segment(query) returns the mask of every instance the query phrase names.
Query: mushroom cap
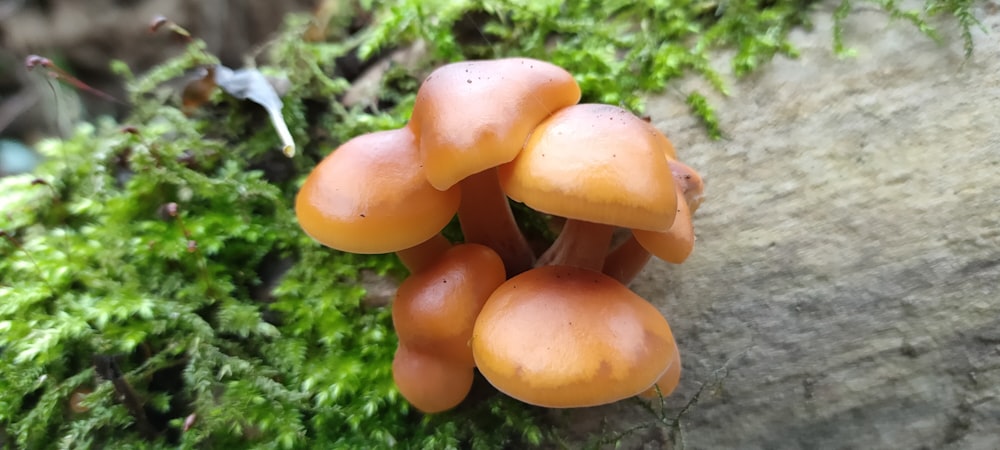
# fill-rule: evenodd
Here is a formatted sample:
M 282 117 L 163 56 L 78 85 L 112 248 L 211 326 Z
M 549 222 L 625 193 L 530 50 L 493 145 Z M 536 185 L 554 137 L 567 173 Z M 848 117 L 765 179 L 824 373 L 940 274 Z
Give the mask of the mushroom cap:
M 655 384 L 645 391 L 639 394 L 639 398 L 652 399 L 659 396 L 667 397 L 675 390 L 679 383 L 681 377 L 682 365 L 679 352 L 675 345 L 673 352 L 673 357 L 670 366 Z M 659 387 L 659 394 L 656 392 Z
M 498 170 L 501 183 L 508 196 L 542 212 L 569 218 L 636 229 L 665 230 L 671 226 L 676 210 L 675 187 L 663 146 L 670 143 L 651 125 L 623 109 L 611 105 L 581 104 L 564 108 L 546 119 L 534 131 L 517 157 L 509 163 L 500 166 Z
M 677 212 L 671 228 L 665 231 L 632 230 L 633 235 L 640 245 L 652 254 L 665 261 L 676 264 L 682 264 L 692 252 L 695 242 L 695 237 L 691 212 L 681 190 L 677 189 Z
M 470 392 L 475 372 L 472 368 L 412 349 L 400 343 L 394 356 L 392 367 L 394 381 L 401 394 L 417 409 L 426 413 L 435 413 L 450 409 L 458 405 Z
M 539 122 L 554 112 L 579 101 L 581 92 L 573 76 L 565 70 L 548 62 L 525 58 L 508 58 L 494 60 L 461 62 L 442 66 L 430 74 L 419 88 L 409 126 L 420 136 L 420 149 L 428 180 L 438 189 L 445 190 L 468 176 L 509 161 L 517 155 L 527 137 Z
M 663 231 L 633 230 L 633 234 L 637 242 L 648 251 L 659 258 L 670 263 L 679 264 L 685 261 L 692 251 L 695 243 L 695 237 L 692 219 L 692 215 L 697 207 L 702 202 L 704 185 L 701 177 L 694 169 L 668 156 L 670 166 L 676 186 L 677 198 L 677 213 L 670 229 Z
M 655 383 L 669 367 L 675 344 L 667 322 L 657 309 L 613 279 L 596 271 L 569 266 L 543 266 L 509 279 L 493 293 L 476 321 L 472 344 L 476 364 L 483 375 L 499 390 L 526 403 L 548 407 L 585 407 L 613 402 L 643 392 Z
M 658 141 L 658 145 L 663 149 L 664 153 L 668 160 L 677 160 L 678 158 L 675 148 L 672 143 L 664 134 L 654 127 L 650 127 L 655 131 L 654 139 Z
M 338 250 L 356 253 L 388 253 L 415 246 L 437 234 L 453 217 L 459 205 L 461 194 L 457 187 L 444 191 L 436 190 L 427 182 L 425 174 L 420 165 L 416 139 L 411 130 L 405 127 L 400 129 L 370 133 L 351 139 L 328 156 L 313 169 L 298 194 L 296 200 L 296 215 L 303 230 L 320 243 Z
M 489 296 L 506 279 L 504 265 L 497 253 L 488 247 L 477 244 L 459 244 L 447 250 L 434 262 L 408 277 L 399 287 L 392 308 L 392 316 L 395 329 L 400 341 L 414 349 L 462 364 L 470 368 L 474 366 L 471 348 L 469 344 L 476 318 Z

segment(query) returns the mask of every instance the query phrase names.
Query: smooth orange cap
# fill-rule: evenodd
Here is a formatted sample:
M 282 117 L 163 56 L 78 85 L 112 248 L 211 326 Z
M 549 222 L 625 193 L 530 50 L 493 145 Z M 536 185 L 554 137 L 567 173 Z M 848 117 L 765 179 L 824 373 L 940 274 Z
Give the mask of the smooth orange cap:
M 296 197 L 296 215 L 303 230 L 319 242 L 334 249 L 356 253 L 389 253 L 418 245 L 440 232 L 456 213 L 461 195 L 458 187 L 441 192 L 430 185 L 420 164 L 415 137 L 410 129 L 404 128 L 366 134 L 350 140 L 332 153 L 313 169 Z
M 414 350 L 400 344 L 395 354 L 392 366 L 394 382 L 402 395 L 417 409 L 426 413 L 435 413 L 450 409 L 458 405 L 468 394 L 471 389 L 474 373 L 472 368 Z
M 568 266 L 543 266 L 509 279 L 493 293 L 477 319 L 472 342 L 476 364 L 483 375 L 499 390 L 526 403 L 548 407 L 585 407 L 613 402 L 643 392 L 655 383 L 669 367 L 675 345 L 668 323 L 656 308 L 615 280 L 596 271 Z
M 474 364 L 471 348 L 469 344 L 476 319 L 483 305 L 495 289 L 506 280 L 505 270 L 499 255 L 488 247 L 477 244 L 459 244 L 447 250 L 438 259 L 407 278 L 399 287 L 392 308 L 393 323 L 400 341 L 414 349 L 459 363 L 471 368 Z
M 676 264 L 683 263 L 692 252 L 695 242 L 695 237 L 691 211 L 680 189 L 677 189 L 677 212 L 673 223 L 670 229 L 662 232 L 643 230 L 632 230 L 633 235 L 640 245 L 652 254 L 665 261 Z
M 531 135 L 520 154 L 512 162 L 500 166 L 498 170 L 501 183 L 508 196 L 539 211 L 569 218 L 630 228 L 662 231 L 670 228 L 676 211 L 675 187 L 663 146 L 666 138 L 648 123 L 621 108 L 598 104 L 581 104 L 562 109 L 541 123 Z
M 660 396 L 665 397 L 669 396 L 676 388 L 679 384 L 682 371 L 682 365 L 679 352 L 675 344 L 673 352 L 671 364 L 667 370 L 655 384 L 647 390 L 639 394 L 639 397 L 646 399 L 652 399 Z
M 546 117 L 560 109 L 578 102 L 582 92 L 570 72 L 547 62 L 525 58 L 508 58 L 493 60 L 460 62 L 442 66 L 430 74 L 419 88 L 410 125 L 420 137 L 421 156 L 430 183 L 439 189 L 447 189 L 468 176 L 509 161 L 517 155 L 530 132 Z
M 654 131 L 654 139 L 658 142 L 658 146 L 663 149 L 663 151 L 668 160 L 678 160 L 676 150 L 671 141 L 660 131 L 650 124 L 650 128 Z

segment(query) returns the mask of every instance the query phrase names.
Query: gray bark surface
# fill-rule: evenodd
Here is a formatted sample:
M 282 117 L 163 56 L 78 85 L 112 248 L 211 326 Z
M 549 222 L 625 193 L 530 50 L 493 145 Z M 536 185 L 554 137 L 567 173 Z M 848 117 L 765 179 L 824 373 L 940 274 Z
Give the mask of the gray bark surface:
M 966 61 L 957 31 L 944 27 L 945 45 L 936 44 L 907 23 L 889 21 L 883 12 L 855 11 L 844 34 L 857 56 L 841 60 L 832 54 L 830 6 L 815 15 L 815 30 L 794 34 L 802 55 L 797 60 L 778 59 L 753 76 L 733 83 L 731 97 L 713 99 L 728 138 L 711 142 L 683 104 L 683 93 L 699 85 L 693 80 L 650 102 L 648 114 L 673 141 L 682 160 L 701 171 L 706 181 L 706 199 L 694 218 L 698 240 L 692 257 L 680 267 L 654 261 L 631 287 L 661 308 L 670 322 L 682 352 L 684 373 L 678 390 L 666 400 L 666 416 L 672 420 L 703 387 L 698 399 L 679 418 L 680 433 L 655 424 L 656 417 L 630 401 L 599 408 L 554 413 L 577 436 L 600 430 L 620 431 L 647 424 L 623 441 L 624 448 L 923 448 L 1000 449 L 1000 57 L 1000 23 L 995 4 L 979 13 L 988 34 L 975 30 L 976 53 Z

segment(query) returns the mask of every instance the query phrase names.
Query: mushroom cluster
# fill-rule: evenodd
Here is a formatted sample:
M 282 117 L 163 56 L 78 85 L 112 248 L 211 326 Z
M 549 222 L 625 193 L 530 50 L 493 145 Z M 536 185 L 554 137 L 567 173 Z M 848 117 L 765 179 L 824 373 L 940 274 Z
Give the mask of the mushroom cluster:
M 680 162 L 670 141 L 648 122 L 615 105 L 579 104 L 581 92 L 572 75 L 554 64 L 526 58 L 451 63 L 432 72 L 420 87 L 410 122 L 403 128 L 366 134 L 345 142 L 313 169 L 296 198 L 296 214 L 303 230 L 322 244 L 338 250 L 359 253 L 396 253 L 412 274 L 399 287 L 391 312 L 399 343 L 393 363 L 393 377 L 402 395 L 416 408 L 429 414 L 453 408 L 468 395 L 476 369 L 499 390 L 524 402 L 545 407 L 580 407 L 608 403 L 636 395 L 669 394 L 678 383 L 681 368 L 678 350 L 667 321 L 656 308 L 626 287 L 653 255 L 672 263 L 682 263 L 694 248 L 691 215 L 701 202 L 703 184 L 697 172 Z M 512 217 L 509 198 L 543 213 L 566 221 L 558 237 L 546 251 L 536 256 Z M 465 243 L 451 243 L 439 233 L 457 213 Z

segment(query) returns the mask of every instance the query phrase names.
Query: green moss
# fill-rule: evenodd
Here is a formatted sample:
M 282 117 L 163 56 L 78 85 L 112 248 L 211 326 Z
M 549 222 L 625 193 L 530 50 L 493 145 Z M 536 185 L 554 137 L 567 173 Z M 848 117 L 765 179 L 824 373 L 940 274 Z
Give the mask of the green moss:
M 120 63 L 114 68 L 127 79 L 134 110 L 123 125 L 106 120 L 79 127 L 71 138 L 40 145 L 48 160 L 35 173 L 0 180 L 0 448 L 147 448 L 151 447 L 272 448 L 494 448 L 539 445 L 558 438 L 534 409 L 489 392 L 449 413 L 426 417 L 411 410 L 392 385 L 390 363 L 396 344 L 387 307 L 365 305 L 360 279 L 364 271 L 398 276 L 404 271 L 393 257 L 343 254 L 321 247 L 300 231 L 291 208 L 296 189 L 310 169 L 336 145 L 360 133 L 402 126 L 407 121 L 421 72 L 448 61 L 518 55 L 547 59 L 570 69 L 583 87 L 585 100 L 621 104 L 640 112 L 642 96 L 687 73 L 701 75 L 724 93 L 723 77 L 708 66 L 714 48 L 735 48 L 730 67 L 737 76 L 753 70 L 777 54 L 796 55 L 786 33 L 805 22 L 809 1 L 697 1 L 663 2 L 601 1 L 500 1 L 494 2 L 397 0 L 373 11 L 374 22 L 356 33 L 338 32 L 328 42 L 305 43 L 298 36 L 307 19 L 290 17 L 288 30 L 270 44 L 273 61 L 261 71 L 287 77 L 292 88 L 283 96 L 285 117 L 301 151 L 294 159 L 285 159 L 262 111 L 255 105 L 218 95 L 191 118 L 181 114 L 167 81 L 196 66 L 216 62 L 196 40 L 187 52 L 137 79 Z M 418 39 L 427 40 L 430 52 L 417 69 L 391 68 L 371 104 L 347 108 L 335 100 L 350 87 L 347 62 L 405 46 Z M 902 13 L 892 2 L 880 5 L 930 32 L 924 16 L 947 11 L 967 30 L 975 24 L 969 1 L 931 2 L 923 13 Z M 689 91 L 687 103 L 714 136 L 722 129 L 704 95 Z M 85 391 L 84 412 L 74 412 L 69 404 Z M 526 224 L 542 236 L 549 231 L 538 221 Z M 845 1 L 835 14 L 840 21 L 851 8 Z
M 951 16 L 958 24 L 962 39 L 966 57 L 972 56 L 973 48 L 972 27 L 982 27 L 973 14 L 975 0 L 924 0 L 922 10 L 915 10 L 903 9 L 897 0 L 862 0 L 863 3 L 870 3 L 884 11 L 894 19 L 907 21 L 911 23 L 927 36 L 938 41 L 942 40 L 936 30 L 930 22 L 932 18 L 940 16 Z M 841 55 L 851 55 L 850 50 L 843 45 L 843 23 L 856 3 L 852 0 L 841 0 L 834 14 L 835 23 L 834 30 L 834 50 Z

